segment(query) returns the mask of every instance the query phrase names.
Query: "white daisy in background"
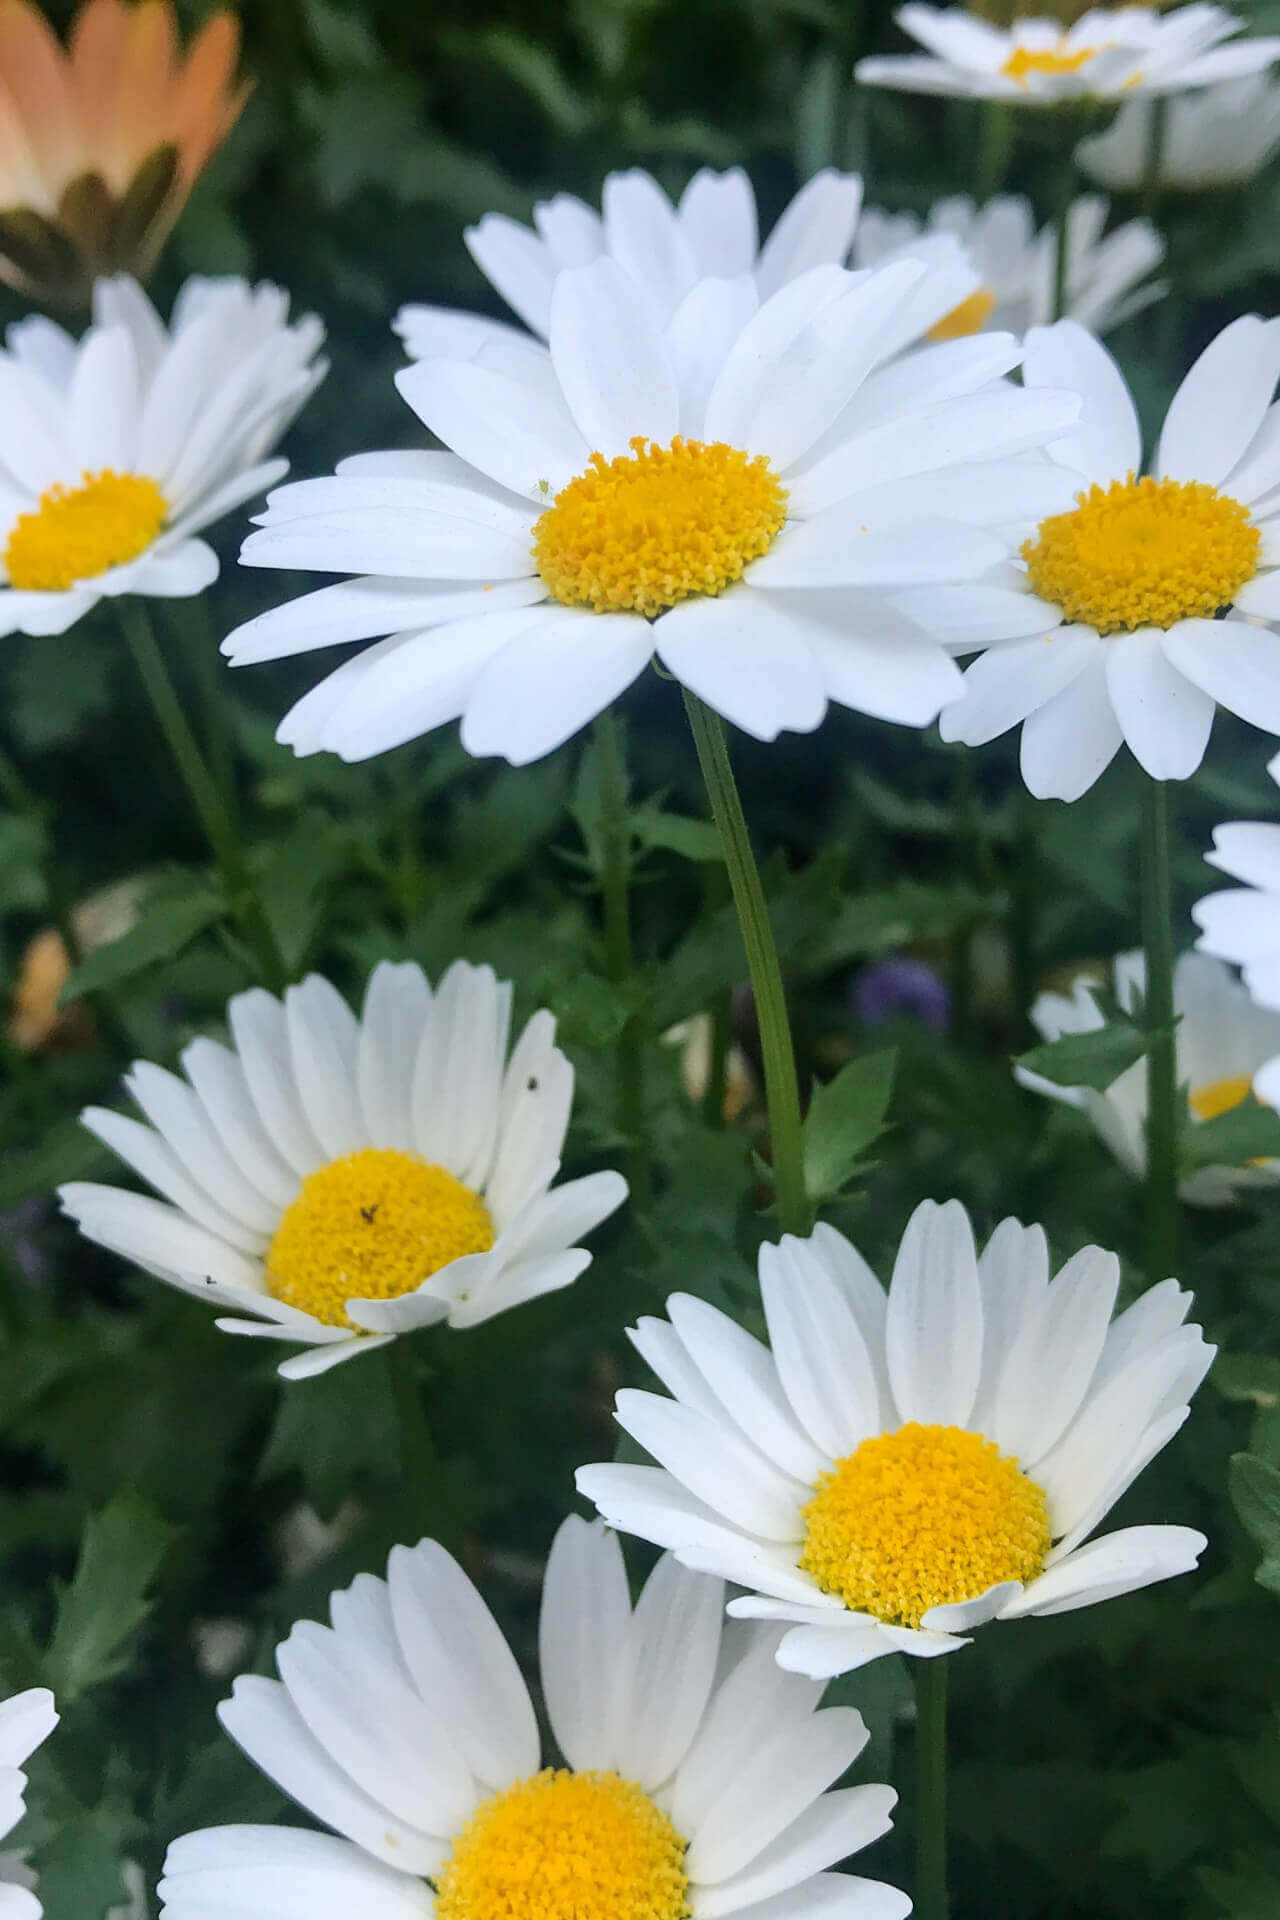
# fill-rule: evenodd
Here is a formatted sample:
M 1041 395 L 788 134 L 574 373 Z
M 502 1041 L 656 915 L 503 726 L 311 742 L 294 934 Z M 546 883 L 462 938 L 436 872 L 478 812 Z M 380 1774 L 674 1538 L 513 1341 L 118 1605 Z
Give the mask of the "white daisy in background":
M 237 666 L 386 635 L 332 672 L 287 714 L 277 736 L 296 750 L 363 760 L 460 716 L 465 748 L 523 764 L 551 751 L 618 696 L 656 655 L 671 674 L 730 720 L 761 739 L 817 727 L 829 700 L 908 725 L 926 725 L 962 685 L 955 665 L 916 612 L 920 586 L 982 576 L 1009 551 L 988 526 L 1034 499 L 1048 512 L 1070 504 L 1070 488 L 1049 463 L 1014 459 L 1058 436 L 1078 417 L 1079 398 L 1000 384 L 1021 353 L 1009 334 L 949 342 L 886 366 L 912 335 L 927 266 L 907 260 L 863 276 L 826 264 L 799 276 L 761 305 L 750 278 L 700 280 L 662 330 L 613 260 L 561 273 L 553 297 L 550 347 L 479 320 L 474 357 L 423 359 L 397 376 L 403 397 L 450 451 L 376 454 L 343 463 L 336 476 L 277 490 L 241 554 L 245 564 L 361 575 L 251 620 L 223 644 Z M 1006 593 L 995 633 L 1028 633 L 1042 617 Z
M 931 328 L 931 339 L 959 338 L 992 326 L 1021 334 L 1054 318 L 1057 239 L 1052 225 L 1037 231 L 1033 206 L 1024 196 L 998 196 L 979 208 L 963 194 L 936 202 L 924 223 L 911 213 L 891 214 L 868 208 L 860 221 L 853 256 L 854 267 L 874 267 L 894 258 L 920 256 L 921 247 L 955 239 L 974 265 L 978 287 Z M 1149 221 L 1135 218 L 1106 233 L 1110 205 L 1102 196 L 1086 195 L 1074 200 L 1068 214 L 1066 314 L 1097 334 L 1105 332 L 1165 293 L 1165 284 L 1149 279 L 1164 257 L 1164 243 Z
M 197 532 L 280 479 L 289 463 L 267 456 L 327 370 L 317 357 L 324 329 L 314 316 L 289 324 L 287 295 L 268 283 L 193 278 L 181 289 L 167 330 L 140 286 L 123 274 L 95 285 L 93 324 L 78 342 L 52 321 L 36 316 L 10 327 L 0 361 L 0 408 L 6 425 L 0 450 L 0 633 L 56 634 L 66 630 L 102 598 L 131 594 L 180 598 L 202 592 L 217 576 L 218 559 Z
M 632 1609 L 620 1544 L 600 1527 L 570 1517 L 557 1534 L 545 1574 L 539 1639 L 541 1690 L 557 1752 L 545 1752 L 527 1686 L 494 1618 L 457 1563 L 433 1541 L 391 1551 L 385 1581 L 365 1573 L 331 1600 L 332 1628 L 301 1622 L 276 1651 L 280 1680 L 243 1677 L 219 1714 L 229 1734 L 268 1777 L 334 1834 L 281 1826 L 226 1826 L 191 1834 L 171 1845 L 158 1894 L 171 1920 L 308 1920 L 319 1910 L 392 1920 L 780 1920 L 903 1920 L 912 1903 L 891 1886 L 826 1870 L 888 1831 L 895 1793 L 885 1785 L 832 1788 L 863 1749 L 868 1733 L 856 1709 L 819 1707 L 820 1687 L 777 1671 L 773 1636 L 723 1624 L 723 1587 L 661 1559 Z
M 233 1048 L 197 1038 L 180 1057 L 186 1080 L 150 1063 L 136 1063 L 125 1083 L 151 1126 L 99 1107 L 85 1110 L 83 1123 L 163 1197 L 158 1200 L 106 1185 L 73 1182 L 59 1189 L 63 1207 L 87 1237 L 197 1297 L 260 1317 L 219 1319 L 222 1330 L 301 1343 L 307 1350 L 279 1367 L 284 1378 L 301 1378 L 437 1321 L 462 1330 L 576 1280 L 592 1257 L 574 1242 L 613 1212 L 626 1197 L 626 1181 L 610 1170 L 554 1186 L 572 1103 L 574 1069 L 554 1044 L 555 1019 L 535 1012 L 507 1057 L 512 990 L 488 968 L 457 961 L 433 991 L 419 966 L 383 962 L 372 972 L 359 1020 L 333 985 L 315 974 L 277 1000 L 261 988 L 240 994 L 227 1007 Z
M 1031 331 L 1025 344 L 1024 379 L 1028 388 L 1070 386 L 1085 397 L 1079 430 L 1048 448 L 1050 461 L 1077 474 L 1076 506 L 1043 519 L 1022 543 L 1023 572 L 1014 580 L 1044 617 L 1039 633 L 985 653 L 965 673 L 965 697 L 941 715 L 942 737 L 976 747 L 1022 723 L 1021 766 L 1026 785 L 1035 796 L 1075 800 L 1096 781 L 1124 741 L 1152 779 L 1186 779 L 1200 767 L 1217 703 L 1264 731 L 1280 734 L 1280 642 L 1261 622 L 1280 619 L 1280 410 L 1271 401 L 1280 371 L 1280 322 L 1245 316 L 1229 324 L 1198 357 L 1169 406 L 1151 475 L 1142 478 L 1138 416 L 1123 377 L 1106 349 L 1074 321 Z
M 1226 965 L 1203 954 L 1181 955 L 1174 972 L 1174 1003 L 1179 1022 L 1176 1038 L 1178 1083 L 1186 1089 L 1188 1123 L 1194 1126 L 1232 1110 L 1250 1099 L 1256 1070 L 1280 1051 L 1280 1015 L 1257 1007 Z M 1146 1176 L 1147 1063 L 1142 1059 L 1119 1076 L 1105 1092 L 1083 1087 L 1064 1087 L 1019 1067 L 1014 1075 L 1025 1087 L 1083 1111 L 1119 1162 L 1137 1179 Z M 1081 979 L 1070 993 L 1040 993 L 1029 1011 L 1032 1022 L 1045 1041 L 1101 1028 L 1106 1023 L 1087 980 Z M 1249 1167 L 1208 1166 L 1196 1169 L 1180 1185 L 1181 1197 L 1190 1204 L 1216 1206 L 1232 1203 L 1243 1190 L 1280 1183 L 1280 1162 L 1268 1161 Z M 1141 1002 L 1145 987 L 1145 960 L 1140 951 L 1115 957 L 1113 987 L 1120 1006 L 1132 1012 Z
M 1244 184 L 1262 170 L 1280 145 L 1280 86 L 1270 73 L 1257 73 L 1172 99 L 1167 104 L 1159 180 L 1162 189 L 1189 192 Z M 1122 107 L 1107 131 L 1084 138 L 1075 149 L 1076 164 L 1086 176 L 1112 191 L 1139 191 L 1145 183 L 1150 143 L 1152 106 L 1137 100 Z
M 707 1303 L 683 1294 L 667 1301 L 669 1320 L 643 1319 L 630 1336 L 673 1398 L 627 1388 L 617 1395 L 616 1420 L 660 1465 L 597 1464 L 578 1470 L 577 1485 L 610 1524 L 674 1551 L 683 1563 L 748 1588 L 729 1613 L 790 1624 L 777 1655 L 782 1666 L 820 1679 L 888 1654 L 943 1655 L 967 1643 L 959 1636 L 988 1621 L 1070 1611 L 1192 1569 L 1206 1540 L 1179 1526 L 1137 1526 L 1089 1540 L 1109 1509 L 1180 1426 L 1213 1355 L 1196 1326 L 1183 1326 L 1191 1296 L 1165 1279 L 1112 1322 L 1120 1271 L 1115 1255 L 1089 1246 L 1070 1259 L 1051 1283 L 1043 1229 L 1002 1221 L 979 1259 L 965 1208 L 954 1201 L 917 1207 L 900 1244 L 888 1297 L 858 1252 L 829 1225 L 761 1248 L 759 1268 L 769 1347 Z
M 693 176 L 675 206 L 651 175 L 637 168 L 605 176 L 601 213 L 567 193 L 534 205 L 534 231 L 502 214 L 488 214 L 464 236 L 471 254 L 494 288 L 537 336 L 549 338 L 553 288 L 559 272 L 607 256 L 625 271 L 659 327 L 667 327 L 697 283 L 709 277 L 751 280 L 757 299 L 741 303 L 744 324 L 755 306 L 816 265 L 845 265 L 858 225 L 864 187 L 860 176 L 823 169 L 798 191 L 761 245 L 755 197 L 749 178 L 740 167 L 720 173 L 704 167 Z M 445 354 L 465 358 L 495 332 L 491 322 L 432 306 L 406 305 L 394 323 L 411 358 Z M 934 274 L 918 287 L 916 300 L 898 318 L 917 338 L 977 288 L 972 265 L 953 241 L 943 239 L 929 258 Z
M 1214 850 L 1205 856 L 1207 862 L 1243 884 L 1208 894 L 1193 906 L 1191 915 L 1200 929 L 1199 950 L 1242 967 L 1244 988 L 1261 1009 L 1280 1010 L 1280 824 L 1270 821 L 1228 823 L 1214 829 Z M 1272 1057 L 1256 1069 L 1253 1083 L 1256 1096 L 1270 1106 L 1280 1107 L 1280 1036 L 1273 1037 Z M 1273 781 L 1280 785 L 1280 759 L 1277 755 L 1266 768 Z
M 1163 12 L 1144 5 L 1090 9 L 1069 27 L 1052 18 L 1021 18 L 1004 28 L 977 17 L 958 4 L 942 8 L 912 0 L 893 16 L 903 31 L 927 49 L 925 55 L 875 56 L 859 61 L 855 75 L 861 83 L 914 92 L 994 99 L 1047 108 L 1067 101 L 1165 95 L 1256 72 L 1280 59 L 1280 38 L 1255 36 L 1219 44 L 1240 33 L 1246 21 L 1222 7 L 1198 1 Z
M 6 1839 L 24 1816 L 27 1779 L 22 1767 L 33 1752 L 48 1738 L 59 1721 L 53 1694 L 46 1688 L 31 1688 L 0 1702 L 0 1840 Z M 27 1882 L 31 1877 L 22 1863 L 21 1855 L 5 1854 L 0 1873 L 0 1920 L 40 1920 L 41 1904 Z

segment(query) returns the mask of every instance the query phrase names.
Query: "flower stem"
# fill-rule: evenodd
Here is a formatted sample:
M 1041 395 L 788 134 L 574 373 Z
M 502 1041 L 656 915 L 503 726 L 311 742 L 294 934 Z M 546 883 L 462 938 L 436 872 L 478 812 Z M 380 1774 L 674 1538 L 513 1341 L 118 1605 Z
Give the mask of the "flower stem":
M 1142 211 L 1149 220 L 1156 222 L 1160 204 L 1168 128 L 1169 98 L 1161 95 L 1150 103 L 1150 117 L 1147 125 L 1141 196 Z
M 916 1824 L 917 1867 L 914 1910 L 915 1920 L 948 1920 L 947 1869 L 947 1702 L 948 1656 L 915 1660 L 917 1793 Z
M 1147 1057 L 1147 1220 L 1149 1277 L 1153 1282 L 1176 1272 L 1179 1219 L 1178 1180 L 1178 1093 L 1173 975 L 1173 950 L 1168 785 L 1142 774 L 1141 904 L 1145 967 L 1145 1025 L 1153 1037 Z
M 706 789 L 721 842 L 747 958 L 760 1034 L 779 1225 L 784 1233 L 806 1235 L 812 1227 L 812 1211 L 805 1186 L 800 1102 L 792 1039 L 780 967 L 762 885 L 730 760 L 723 721 L 686 688 L 684 699 Z
M 144 601 L 133 597 L 118 601 L 121 625 L 131 656 L 223 878 L 233 910 L 257 956 L 264 978 L 273 991 L 281 991 L 289 973 L 274 935 L 253 890 L 232 812 L 208 767 L 181 704 L 158 643 Z
M 393 1339 L 385 1350 L 397 1429 L 401 1481 L 404 1500 L 406 1541 L 428 1535 L 455 1552 L 461 1543 L 461 1528 L 444 1478 L 424 1406 L 412 1338 L 403 1336 Z
M 613 986 L 624 991 L 631 978 L 634 965 L 630 900 L 632 848 L 628 811 L 628 787 L 620 725 L 614 711 L 606 709 L 594 723 L 600 782 L 602 867 L 601 878 L 606 974 Z M 633 1207 L 644 1209 L 650 1194 L 650 1164 L 645 1124 L 643 1038 L 639 1022 L 634 1012 L 629 1015 L 618 1037 L 616 1057 L 618 1127 L 627 1140 L 627 1173 Z
M 1070 220 L 1075 188 L 1075 170 L 1072 152 L 1068 149 L 1062 163 L 1057 204 L 1054 217 L 1055 239 L 1054 252 L 1053 321 L 1061 320 L 1067 314 L 1069 301 L 1069 246 Z
M 975 199 L 979 208 L 1000 190 L 1007 170 L 1014 141 L 1014 112 L 1006 102 L 992 99 L 980 103 L 980 128 L 975 189 Z

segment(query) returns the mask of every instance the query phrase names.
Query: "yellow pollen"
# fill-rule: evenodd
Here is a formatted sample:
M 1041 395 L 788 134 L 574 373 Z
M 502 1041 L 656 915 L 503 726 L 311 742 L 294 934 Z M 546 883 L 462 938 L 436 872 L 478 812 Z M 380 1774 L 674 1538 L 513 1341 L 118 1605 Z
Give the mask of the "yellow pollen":
M 913 1423 L 867 1440 L 820 1479 L 804 1513 L 806 1535 L 800 1566 L 814 1577 L 824 1592 L 840 1596 L 848 1607 L 894 1625 L 917 1627 L 929 1609 L 974 1598 L 1002 1580 L 1028 1581 L 1041 1571 L 1051 1538 L 1044 1492 L 989 1440 L 960 1428 Z
M 1005 60 L 1000 69 L 1001 74 L 1020 85 L 1025 85 L 1029 75 L 1061 76 L 1076 73 L 1103 48 L 1089 45 L 1072 51 L 1065 40 L 1060 40 L 1056 49 L 1033 50 L 1024 46 L 1017 46 Z
M 1104 488 L 1096 484 L 1078 495 L 1076 508 L 1046 519 L 1021 549 L 1035 593 L 1060 606 L 1067 622 L 1083 622 L 1104 635 L 1150 626 L 1166 629 L 1187 618 L 1210 617 L 1229 604 L 1257 569 L 1261 540 L 1245 506 L 1206 483 L 1129 477 Z
M 684 1861 L 686 1844 L 667 1817 L 641 1789 L 612 1772 L 573 1772 L 547 1769 L 486 1801 L 454 1840 L 452 1853 L 437 1881 L 436 1920 L 686 1920 L 691 1911 Z
M 1206 1121 L 1238 1108 L 1250 1097 L 1252 1089 L 1251 1077 L 1245 1074 L 1226 1077 L 1191 1089 L 1188 1094 L 1188 1103 L 1197 1120 Z
M 366 1148 L 334 1161 L 308 1176 L 280 1223 L 265 1258 L 267 1284 L 273 1296 L 330 1324 L 355 1329 L 344 1308 L 348 1299 L 401 1297 L 457 1258 L 489 1250 L 495 1237 L 485 1201 L 445 1169 L 398 1150 Z
M 767 552 L 785 522 L 787 494 L 764 455 L 751 456 L 722 443 L 707 444 L 676 437 L 668 448 L 635 437 L 629 454 L 608 460 L 594 452 L 585 471 L 569 482 L 535 524 L 533 552 L 539 574 L 557 601 L 602 612 L 631 611 L 652 619 L 689 597 L 717 595 L 741 578 L 747 565 Z
M 997 305 L 997 295 L 987 287 L 981 287 L 959 303 L 930 328 L 927 337 L 936 341 L 945 341 L 969 336 L 982 330 Z
M 164 526 L 169 507 L 157 483 L 147 476 L 104 471 L 83 474 L 80 486 L 53 485 L 43 493 L 37 508 L 19 516 L 9 535 L 2 559 L 11 587 L 26 591 L 62 591 L 138 557 L 152 544 Z

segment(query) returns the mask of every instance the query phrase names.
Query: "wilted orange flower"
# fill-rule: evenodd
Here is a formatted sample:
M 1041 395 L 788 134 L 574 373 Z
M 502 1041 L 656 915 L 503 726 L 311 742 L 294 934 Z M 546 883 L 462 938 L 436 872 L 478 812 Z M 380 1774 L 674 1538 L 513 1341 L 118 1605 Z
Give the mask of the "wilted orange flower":
M 72 27 L 66 50 L 32 0 L 0 0 L 0 277 L 46 305 L 85 305 L 95 276 L 123 269 L 145 278 L 205 163 L 233 126 L 248 91 L 234 82 L 241 34 L 235 14 L 222 11 L 207 22 L 183 58 L 171 0 L 86 0 Z

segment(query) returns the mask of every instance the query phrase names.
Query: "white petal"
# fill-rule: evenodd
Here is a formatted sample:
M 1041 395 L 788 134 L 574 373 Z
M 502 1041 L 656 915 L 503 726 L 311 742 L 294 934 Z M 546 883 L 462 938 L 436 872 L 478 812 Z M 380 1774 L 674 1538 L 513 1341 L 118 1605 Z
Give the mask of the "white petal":
M 1155 780 L 1187 779 L 1199 768 L 1209 741 L 1215 708 L 1214 701 L 1173 666 L 1164 651 L 1164 634 L 1151 628 L 1111 638 L 1106 644 L 1107 685 L 1112 705 L 1128 746 L 1147 773 Z
M 1027 335 L 1023 368 L 1024 381 L 1029 388 L 1049 387 L 1077 391 L 1083 397 L 1083 409 L 1077 429 L 1051 446 L 1051 457 L 1065 467 L 1078 471 L 1085 482 L 1105 485 L 1141 470 L 1141 436 L 1136 411 L 1123 375 L 1104 345 L 1076 321 L 1067 319 L 1048 327 L 1033 327 Z
M 942 1205 L 926 1200 L 913 1213 L 900 1244 L 889 1293 L 886 1347 L 890 1377 L 900 1419 L 965 1427 L 974 1406 L 982 1364 L 982 1304 L 972 1232 L 965 1209 L 955 1200 Z
M 679 405 L 673 374 L 657 330 L 632 281 L 612 259 L 602 259 L 589 266 L 562 273 L 556 282 L 551 309 L 551 350 L 561 388 L 577 428 L 590 448 L 609 458 L 626 454 L 635 435 L 662 446 L 669 444 L 679 426 Z
M 267 1135 L 298 1175 L 303 1177 L 323 1164 L 327 1156 L 303 1111 L 290 1054 L 285 1013 L 282 1004 L 262 989 L 251 989 L 228 1002 L 228 1022 L 252 1098 Z
M 755 263 L 758 238 L 756 204 L 750 181 L 742 167 L 733 167 L 719 174 L 704 166 L 693 175 L 683 193 L 678 206 L 678 220 L 691 247 L 699 275 L 729 278 L 750 274 Z
M 826 698 L 821 677 L 800 629 L 783 604 L 740 587 L 717 598 L 696 598 L 681 602 L 655 624 L 654 637 L 663 664 L 684 685 L 729 720 L 758 739 L 773 740 L 782 729 L 811 732 L 825 716 Z
M 490 213 L 464 234 L 465 243 L 477 265 L 510 306 L 534 332 L 545 337 L 549 326 L 551 295 L 558 263 L 541 237 L 505 215 Z
M 1164 635 L 1164 652 L 1175 668 L 1219 704 L 1264 731 L 1280 734 L 1280 641 L 1274 633 L 1229 618 L 1224 620 L 1183 620 Z
M 901 612 L 887 595 L 872 588 L 833 588 L 769 592 L 752 588 L 753 598 L 785 613 L 813 656 L 829 700 L 874 717 L 909 726 L 926 726 L 962 692 L 963 679 L 957 666 L 932 637 Z
M 356 1093 L 355 1074 L 358 1028 L 354 1015 L 340 993 L 323 977 L 314 973 L 300 984 L 286 990 L 285 1006 L 288 1040 L 296 1084 L 304 1109 L 328 1157 L 333 1159 L 359 1150 L 370 1143 Z
M 1077 799 L 1092 786 L 1114 756 L 1123 738 L 1107 689 L 1101 648 L 1064 690 L 1032 713 L 1024 723 L 1020 751 L 1021 772 L 1029 790 L 1036 798 Z
M 397 375 L 397 385 L 406 401 L 437 437 L 466 461 L 521 496 L 545 501 L 585 468 L 591 450 L 573 422 L 564 400 L 522 381 L 461 361 L 431 360 L 418 363 Z
M 694 1494 L 727 1519 L 766 1540 L 791 1541 L 799 1539 L 803 1528 L 798 1513 L 806 1493 L 801 1484 L 772 1466 L 725 1422 L 717 1423 L 676 1402 L 633 1389 L 623 1389 L 617 1396 L 616 1417 L 620 1425 Z
M 743 1433 L 765 1456 L 801 1482 L 813 1482 L 830 1462 L 801 1431 L 779 1378 L 777 1337 L 771 1331 L 772 1351 L 723 1313 L 692 1295 L 677 1294 L 668 1297 L 667 1311 L 694 1369 L 694 1378 L 711 1386 L 709 1409 L 733 1420 Z
M 477 756 L 500 755 L 516 766 L 541 758 L 568 739 L 630 685 L 651 658 L 652 644 L 648 623 L 632 615 L 595 613 L 564 607 L 544 610 L 532 630 L 515 638 L 488 662 L 468 699 L 462 722 L 462 739 L 467 751 Z
M 722 1638 L 724 1594 L 722 1581 L 686 1571 L 670 1554 L 660 1559 L 641 1592 L 632 1621 L 627 1669 L 630 1688 L 620 1710 L 617 1731 L 616 1763 L 621 1774 L 650 1792 L 670 1779 L 686 1756 L 706 1710 L 716 1676 Z
M 880 1429 L 882 1420 L 876 1377 L 860 1327 L 822 1261 L 814 1257 L 809 1243 L 786 1235 L 778 1246 L 762 1245 L 759 1257 L 761 1295 L 778 1373 L 795 1414 L 824 1456 L 822 1467 L 854 1451 L 863 1440 Z
M 631 282 L 633 303 L 646 305 L 661 325 L 693 284 L 697 271 L 692 245 L 670 202 L 652 176 L 637 168 L 609 174 L 605 180 L 602 202 L 606 246 L 610 255 Z M 555 302 L 553 294 L 553 335 Z
M 763 300 L 814 266 L 826 264 L 842 265 L 852 244 L 862 201 L 862 181 L 858 175 L 845 175 L 825 168 L 806 183 L 785 209 L 762 248 L 756 270 Z
M 1203 1535 L 1191 1529 L 1174 1526 L 1134 1526 L 1100 1538 L 1061 1560 L 1022 1590 L 1021 1596 L 1003 1609 L 1003 1619 L 1065 1612 L 1106 1600 L 1193 1570 L 1208 1543 Z
M 1168 410 L 1159 445 L 1155 469 L 1162 478 L 1221 485 L 1254 438 L 1272 398 L 1280 370 L 1280 324 L 1246 314 L 1225 327 L 1201 354 L 1184 379 Z
M 751 1862 L 744 1872 L 712 1889 L 698 1889 L 697 1920 L 717 1920 L 741 1907 L 752 1906 L 774 1894 L 802 1883 L 811 1875 L 862 1849 L 889 1829 L 897 1794 L 887 1786 L 872 1785 L 837 1790 L 822 1796 Z
M 1120 1268 L 1116 1255 L 1087 1246 L 1069 1260 L 1038 1302 L 1026 1313 L 1010 1345 L 994 1398 L 989 1434 L 1006 1454 L 1014 1455 L 1028 1472 L 1062 1434 L 1079 1409 L 1092 1380 L 1103 1349 L 1119 1284 Z
M 856 1709 L 835 1707 L 774 1730 L 751 1751 L 740 1754 L 736 1768 L 691 1835 L 686 1868 L 694 1884 L 717 1885 L 738 1874 L 804 1815 L 852 1764 L 868 1739 L 865 1722 Z
M 556 1532 L 544 1579 L 539 1635 L 539 1662 L 549 1721 L 563 1755 L 574 1770 L 615 1768 L 618 1759 L 621 1715 L 630 1685 L 631 1605 L 620 1544 L 601 1524 L 570 1516 Z
M 93 328 L 84 339 L 77 355 L 69 399 L 72 448 L 78 471 L 92 474 L 106 469 L 125 474 L 133 469 L 138 425 L 139 389 L 137 362 L 130 334 L 124 327 Z

